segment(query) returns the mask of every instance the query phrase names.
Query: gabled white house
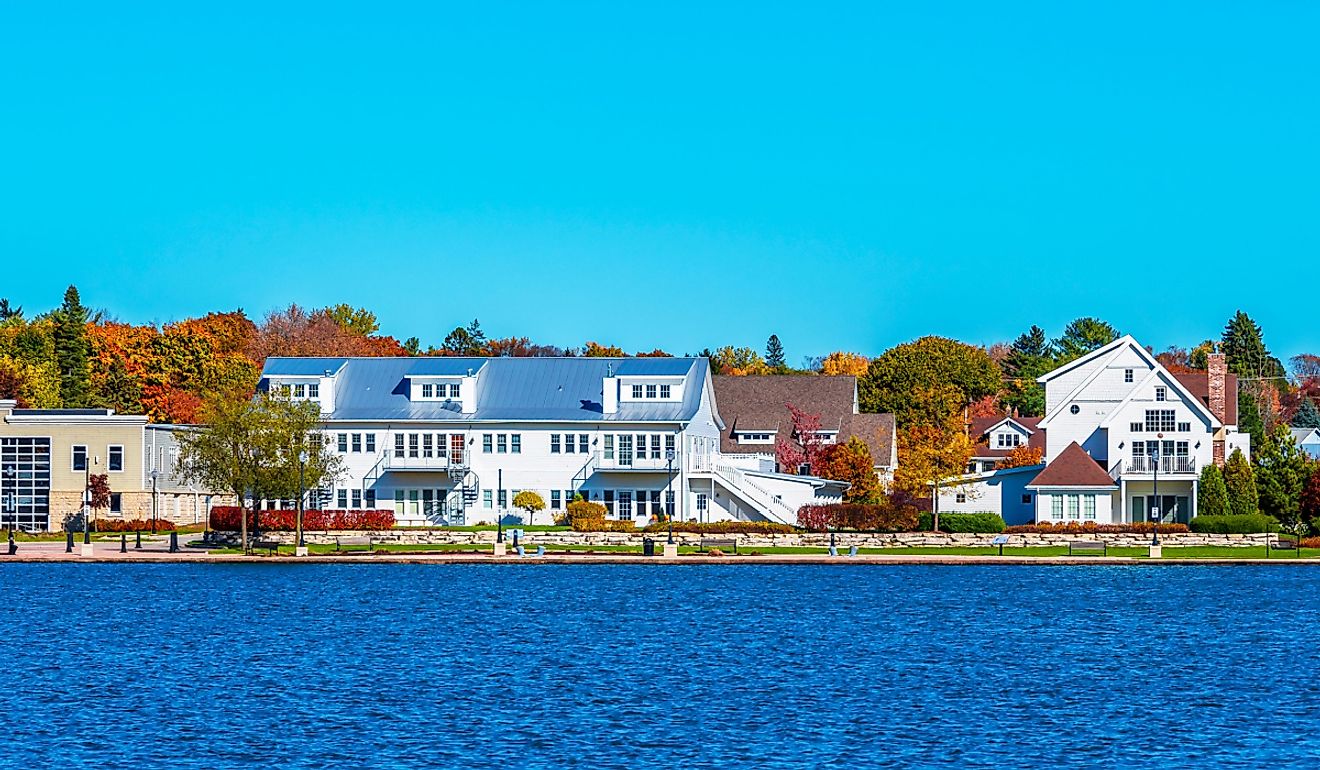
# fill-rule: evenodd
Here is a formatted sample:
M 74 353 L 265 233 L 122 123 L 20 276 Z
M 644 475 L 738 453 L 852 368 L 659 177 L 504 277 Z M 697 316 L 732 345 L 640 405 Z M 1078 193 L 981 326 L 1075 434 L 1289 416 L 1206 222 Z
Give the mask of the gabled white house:
M 723 423 L 717 409 L 707 360 L 699 358 L 269 358 L 259 387 L 320 403 L 327 444 L 343 458 L 347 473 L 321 496 L 333 508 L 392 508 L 400 525 L 479 523 L 524 515 L 511 504 L 518 491 L 533 490 L 545 500 L 548 509 L 535 517 L 537 523 L 548 522 L 577 495 L 604 504 L 613 518 L 643 521 L 667 512 L 682 520 L 706 521 L 733 518 L 794 523 L 801 504 L 838 501 L 847 485 L 838 482 L 740 469 L 719 451 Z
M 1117 523 L 1142 522 L 1157 516 L 1163 521 L 1186 521 L 1194 516 L 1199 472 L 1207 463 L 1221 464 L 1237 448 L 1250 455 L 1250 436 L 1237 430 L 1237 378 L 1227 373 L 1223 354 L 1211 354 L 1206 372 L 1172 374 L 1132 337 L 1126 336 L 1039 378 L 1046 390 L 1046 414 L 1035 427 L 1044 434 L 1044 466 L 1024 489 L 1034 496 L 1035 521 Z M 968 500 L 996 493 L 984 478 L 967 478 L 965 495 Z M 941 510 L 949 510 L 945 498 L 955 499 L 959 492 L 952 490 L 940 497 Z

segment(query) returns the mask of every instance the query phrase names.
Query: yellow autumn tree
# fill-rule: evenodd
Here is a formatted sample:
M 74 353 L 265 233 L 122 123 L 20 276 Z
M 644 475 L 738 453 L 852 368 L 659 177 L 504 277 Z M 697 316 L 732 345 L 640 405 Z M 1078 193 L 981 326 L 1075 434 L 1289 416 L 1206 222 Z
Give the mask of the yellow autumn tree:
M 911 426 L 900 431 L 898 447 L 899 465 L 895 472 L 894 485 L 896 489 L 914 498 L 921 499 L 932 497 L 941 488 L 950 486 L 963 476 L 974 451 L 972 441 L 955 420 L 946 420 L 943 424 Z M 935 529 L 938 530 L 938 506 L 936 506 Z
M 862 377 L 867 373 L 869 359 L 857 353 L 842 351 L 834 351 L 821 360 L 821 373 L 825 375 L 847 375 Z

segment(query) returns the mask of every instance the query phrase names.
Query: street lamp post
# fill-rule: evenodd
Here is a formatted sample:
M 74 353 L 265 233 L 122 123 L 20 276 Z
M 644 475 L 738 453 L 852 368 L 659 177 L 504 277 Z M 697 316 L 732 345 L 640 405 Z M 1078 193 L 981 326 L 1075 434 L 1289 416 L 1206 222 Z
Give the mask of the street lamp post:
M 4 477 L 8 482 L 9 492 L 0 489 L 0 498 L 4 505 L 4 513 L 9 517 L 9 529 L 12 534 L 16 528 L 17 511 L 16 500 L 17 487 L 16 482 L 16 472 L 13 465 L 6 465 L 3 470 Z
M 90 457 L 85 457 L 84 463 L 85 467 L 85 483 L 83 499 L 84 504 L 83 509 L 83 545 L 90 545 L 90 528 L 89 524 L 91 504 L 90 471 L 92 463 Z
M 672 449 L 667 449 L 665 454 L 667 465 L 667 483 L 665 504 L 668 523 L 668 535 L 667 544 L 674 544 L 673 531 L 673 520 L 674 510 L 670 501 L 673 496 L 673 462 L 675 458 L 675 451 Z
M 1160 545 L 1158 529 L 1161 517 L 1161 502 L 1158 491 L 1158 477 L 1160 461 L 1160 445 L 1162 441 L 1162 432 L 1157 437 L 1157 442 L 1149 455 L 1153 468 L 1153 491 L 1154 503 L 1152 507 L 1153 519 L 1152 540 L 1151 545 L 1153 549 L 1158 549 Z
M 158 484 L 159 470 L 153 468 L 150 475 L 152 483 L 152 519 L 150 527 L 150 531 L 153 536 L 157 534 L 158 502 Z
M 303 537 L 304 489 L 304 471 L 309 458 L 308 452 L 304 449 L 300 451 L 298 456 L 299 464 L 299 494 L 296 509 L 295 555 L 300 556 L 306 555 L 305 544 Z

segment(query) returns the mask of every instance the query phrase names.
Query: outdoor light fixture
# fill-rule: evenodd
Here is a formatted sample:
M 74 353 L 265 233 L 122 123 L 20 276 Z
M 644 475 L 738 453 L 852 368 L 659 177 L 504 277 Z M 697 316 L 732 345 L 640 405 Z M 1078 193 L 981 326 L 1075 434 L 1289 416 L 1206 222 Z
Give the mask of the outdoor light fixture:
M 299 492 L 296 509 L 295 555 L 300 555 L 300 549 L 305 546 L 303 535 L 303 519 L 305 487 L 304 480 L 304 469 L 309 460 L 309 453 L 304 449 L 298 453 L 299 469 Z

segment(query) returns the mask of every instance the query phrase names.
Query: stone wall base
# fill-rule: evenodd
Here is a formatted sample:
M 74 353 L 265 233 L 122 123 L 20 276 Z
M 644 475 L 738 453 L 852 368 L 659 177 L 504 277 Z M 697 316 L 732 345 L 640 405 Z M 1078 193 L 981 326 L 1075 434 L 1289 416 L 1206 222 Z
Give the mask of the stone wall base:
M 376 532 L 305 532 L 304 537 L 309 544 L 333 544 L 337 537 L 370 536 L 375 543 L 384 544 L 489 546 L 495 542 L 496 531 L 465 531 L 438 529 L 396 529 Z M 950 547 L 991 547 L 994 534 L 880 533 L 837 533 L 834 542 L 842 550 L 855 545 L 860 548 Z M 710 535 L 675 532 L 674 537 L 679 545 L 697 546 L 703 538 L 736 539 L 739 550 L 754 550 L 759 548 L 799 547 L 828 548 L 831 535 L 821 533 Z M 531 531 L 519 541 L 527 545 L 626 546 L 640 548 L 645 537 L 663 540 L 667 533 L 559 532 Z M 1149 534 L 1103 533 L 1072 535 L 1031 533 L 1008 535 L 1007 547 L 1066 546 L 1075 541 L 1104 542 L 1113 547 L 1148 547 L 1151 539 Z M 1200 546 L 1263 547 L 1275 536 L 1266 534 L 1234 535 L 1178 533 L 1159 536 L 1162 545 L 1173 547 Z M 293 532 L 268 532 L 261 536 L 292 545 Z

